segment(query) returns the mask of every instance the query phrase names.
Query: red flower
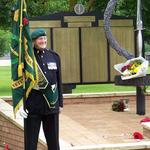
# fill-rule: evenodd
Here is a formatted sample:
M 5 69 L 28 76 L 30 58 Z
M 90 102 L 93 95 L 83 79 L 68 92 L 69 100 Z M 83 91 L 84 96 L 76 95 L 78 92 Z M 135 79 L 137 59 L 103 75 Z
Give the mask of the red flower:
M 25 16 L 23 19 L 23 24 L 24 26 L 28 24 L 29 22 L 27 18 Z
M 139 132 L 134 132 L 133 135 L 134 139 L 137 139 L 142 140 L 143 139 L 143 135 Z
M 130 70 L 132 65 L 131 64 L 127 64 L 129 65 L 124 66 L 121 68 L 121 72 L 123 72 L 127 69 Z
M 4 150 L 9 150 L 9 146 L 10 145 L 6 144 Z
M 129 64 L 125 67 L 130 70 L 132 65 L 130 64 Z
M 123 66 L 121 69 L 121 72 L 124 72 L 127 68 L 127 66 Z
M 140 123 L 145 122 L 150 122 L 150 118 L 146 117 L 140 121 Z
M 120 111 L 124 111 L 125 107 L 124 102 L 122 101 L 120 102 L 118 107 Z

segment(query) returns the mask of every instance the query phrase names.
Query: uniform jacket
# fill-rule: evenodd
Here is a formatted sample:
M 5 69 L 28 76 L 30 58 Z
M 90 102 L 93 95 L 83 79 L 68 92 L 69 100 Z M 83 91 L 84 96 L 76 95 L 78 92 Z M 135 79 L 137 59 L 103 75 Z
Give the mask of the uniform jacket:
M 34 47 L 34 52 L 37 62 L 42 70 L 49 83 L 48 87 L 49 86 L 57 83 L 58 89 L 58 100 L 56 103 L 54 108 L 49 108 L 49 107 L 41 91 L 33 89 L 32 90 L 29 95 L 29 96 L 26 101 L 26 107 L 30 114 L 43 114 L 58 113 L 59 111 L 59 107 L 63 107 L 63 102 L 62 89 L 61 72 L 61 65 L 60 58 L 58 54 L 52 50 L 48 49 L 44 49 L 43 51 L 40 51 L 35 48 Z

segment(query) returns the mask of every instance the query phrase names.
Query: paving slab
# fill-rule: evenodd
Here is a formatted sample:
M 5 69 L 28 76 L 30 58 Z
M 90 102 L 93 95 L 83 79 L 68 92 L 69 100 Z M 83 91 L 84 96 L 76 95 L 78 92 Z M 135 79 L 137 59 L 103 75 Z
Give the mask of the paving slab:
M 135 140 L 133 137 L 133 133 L 136 131 L 143 133 L 142 127 L 140 123 L 140 120 L 148 116 L 150 116 L 150 101 L 146 101 L 146 115 L 137 115 L 136 112 L 136 103 L 132 101 L 133 102 L 129 102 L 129 111 L 127 112 L 115 112 L 111 110 L 111 107 L 112 103 L 94 104 L 73 104 L 65 105 L 63 110 L 60 116 L 60 136 L 64 141 L 68 143 L 68 147 L 77 147 L 90 145 L 109 144 L 128 144 L 144 142 L 150 142 L 150 140 L 146 137 L 142 140 Z

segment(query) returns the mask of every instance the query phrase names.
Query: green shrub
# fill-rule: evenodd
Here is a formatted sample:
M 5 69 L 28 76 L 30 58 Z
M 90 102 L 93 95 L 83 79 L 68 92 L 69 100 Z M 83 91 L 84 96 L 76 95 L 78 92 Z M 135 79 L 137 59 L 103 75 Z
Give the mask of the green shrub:
M 0 56 L 3 56 L 8 53 L 10 49 L 11 35 L 10 31 L 7 31 L 0 29 Z
M 144 47 L 145 45 L 145 52 L 150 52 L 150 44 L 146 42 L 145 41 Z

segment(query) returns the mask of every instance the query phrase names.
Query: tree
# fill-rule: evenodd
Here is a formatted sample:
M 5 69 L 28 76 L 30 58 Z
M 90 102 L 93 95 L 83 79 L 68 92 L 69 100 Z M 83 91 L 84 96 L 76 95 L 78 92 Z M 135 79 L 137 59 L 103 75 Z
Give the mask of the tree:
M 9 52 L 10 48 L 11 35 L 10 31 L 5 31 L 0 29 L 0 56 L 3 56 Z
M 90 0 L 88 1 L 87 10 L 88 12 L 92 10 L 92 7 L 95 1 L 96 0 Z
M 118 0 L 118 2 L 116 6 L 116 8 L 114 12 L 115 15 L 121 16 L 134 17 L 136 19 L 137 4 L 137 0 Z M 150 14 L 149 16 L 150 12 L 149 5 L 150 7 L 150 1 L 146 0 L 141 0 L 142 4 L 143 21 L 144 25 L 144 37 L 146 41 L 150 43 Z M 93 7 L 94 12 L 95 11 L 100 10 L 103 12 L 105 10 L 106 6 L 109 1 L 110 0 L 102 0 L 104 1 L 99 0 L 95 0 Z
M 34 16 L 38 16 L 45 15 L 51 13 L 66 11 L 69 11 L 69 5 L 67 0 L 39 0 L 41 1 L 35 0 L 27 0 L 28 8 L 28 13 L 30 17 Z
M 13 5 L 15 0 L 0 0 L 0 24 L 1 28 L 2 26 L 6 28 L 10 26 L 11 20 L 11 8 Z
M 120 0 L 119 4 L 117 5 L 117 9 L 116 13 L 117 15 L 128 16 L 134 16 L 136 20 L 137 10 L 137 1 L 133 0 Z M 150 1 L 144 0 L 140 1 L 142 2 L 142 13 L 143 17 L 144 31 L 144 37 L 146 41 L 150 42 L 150 15 L 149 17 L 150 12 L 149 8 L 150 4 Z
M 74 9 L 75 4 L 77 4 L 77 0 L 69 0 L 69 11 L 73 11 Z
M 51 13 L 69 11 L 73 11 L 73 9 L 76 3 L 81 3 L 85 6 L 87 11 L 99 11 L 104 12 L 104 11 L 109 0 L 26 0 L 27 2 L 28 9 L 28 13 L 30 17 L 35 16 L 47 15 L 47 14 Z M 11 8 L 13 8 L 13 6 L 16 0 L 0 0 L 0 27 L 6 28 L 6 29 L 11 26 Z M 114 12 L 115 15 L 124 16 L 132 16 L 136 18 L 136 12 L 137 0 L 118 0 L 118 2 L 116 8 Z M 150 35 L 150 11 L 149 7 L 150 5 L 150 1 L 148 0 L 142 0 L 143 10 L 143 14 L 144 26 L 145 30 L 144 31 L 144 35 L 147 41 L 150 41 L 149 39 Z
M 145 29 L 145 30 L 144 34 L 145 32 L 144 36 L 145 34 L 145 39 L 150 45 L 150 14 L 149 16 L 150 12 L 149 5 L 150 7 L 150 1 L 144 0 L 143 1 L 144 5 L 143 3 L 143 17 Z

